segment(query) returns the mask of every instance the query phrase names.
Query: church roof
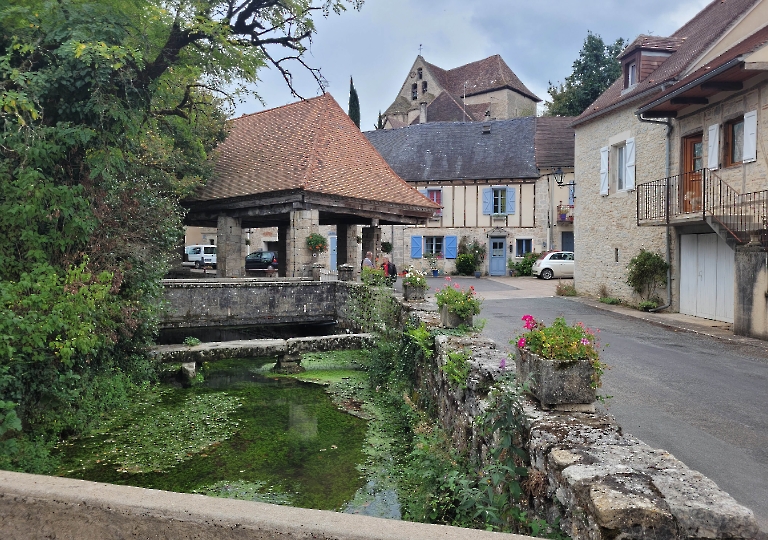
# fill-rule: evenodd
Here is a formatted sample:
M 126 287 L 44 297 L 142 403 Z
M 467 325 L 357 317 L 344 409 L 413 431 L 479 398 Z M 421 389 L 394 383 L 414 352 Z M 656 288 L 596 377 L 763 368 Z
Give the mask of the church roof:
M 230 134 L 218 148 L 214 177 L 186 201 L 193 202 L 220 200 L 296 190 L 325 195 L 427 208 L 439 207 L 410 186 L 393 171 L 329 93 L 315 98 L 248 115 L 232 120 Z
M 536 117 L 524 117 L 515 119 L 484 122 L 430 122 L 392 130 L 377 130 L 364 133 L 366 137 L 398 174 L 407 181 L 429 181 L 515 179 L 535 179 L 539 177 L 534 149 Z M 570 164 L 574 163 L 571 155 Z

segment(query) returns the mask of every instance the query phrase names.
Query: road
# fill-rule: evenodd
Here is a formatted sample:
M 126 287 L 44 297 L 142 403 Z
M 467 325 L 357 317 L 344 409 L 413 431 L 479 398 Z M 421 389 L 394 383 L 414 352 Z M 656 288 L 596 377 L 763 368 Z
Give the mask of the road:
M 508 341 L 523 332 L 521 317 L 526 313 L 549 324 L 556 316 L 564 316 L 569 323 L 580 321 L 599 332 L 600 340 L 605 347 L 600 357 L 609 367 L 603 377 L 602 395 L 611 395 L 607 408 L 625 430 L 653 447 L 665 449 L 689 466 L 710 478 L 739 502 L 753 510 L 763 531 L 768 533 L 768 354 L 765 342 L 744 339 L 733 341 L 667 328 L 624 314 L 597 308 L 575 299 L 552 296 L 555 284 L 528 278 L 507 278 L 495 279 L 453 278 L 464 286 L 473 285 L 484 300 L 481 317 L 486 319 L 484 334 L 496 341 L 500 348 L 513 350 Z M 442 286 L 441 281 L 429 279 L 431 288 Z

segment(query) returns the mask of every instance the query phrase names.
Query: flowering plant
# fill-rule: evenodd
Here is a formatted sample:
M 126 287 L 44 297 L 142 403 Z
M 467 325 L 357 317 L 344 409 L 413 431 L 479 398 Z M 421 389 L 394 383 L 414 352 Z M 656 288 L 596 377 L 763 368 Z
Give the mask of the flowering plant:
M 421 287 L 426 288 L 427 284 L 426 277 L 426 273 L 416 269 L 411 265 L 406 272 L 403 279 L 403 284 L 405 284 L 414 287 Z
M 324 252 L 327 248 L 327 241 L 325 237 L 318 233 L 313 233 L 306 237 L 306 242 L 307 246 L 311 251 L 321 253 L 319 252 Z
M 458 283 L 451 284 L 447 282 L 442 289 L 437 290 L 435 296 L 439 309 L 446 305 L 449 312 L 453 313 L 462 318 L 466 318 L 480 313 L 482 300 L 478 299 L 473 286 L 463 291 Z M 446 277 L 446 281 L 450 282 L 452 278 Z
M 557 360 L 566 363 L 581 359 L 597 360 L 599 356 L 598 350 L 599 346 L 595 333 L 580 322 L 569 327 L 563 317 L 559 317 L 554 320 L 551 326 L 547 326 L 543 323 L 536 321 L 532 315 L 525 315 L 521 318 L 524 322 L 524 327 L 528 332 L 512 341 L 520 349 L 526 348 L 531 352 L 544 358 Z

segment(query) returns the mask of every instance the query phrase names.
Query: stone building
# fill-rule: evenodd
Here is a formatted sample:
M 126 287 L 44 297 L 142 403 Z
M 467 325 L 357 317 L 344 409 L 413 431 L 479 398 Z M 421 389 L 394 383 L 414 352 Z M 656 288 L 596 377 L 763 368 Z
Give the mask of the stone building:
M 383 114 L 385 129 L 399 128 L 417 123 L 434 122 L 468 122 L 510 118 L 535 115 L 537 103 L 542 101 L 525 86 L 499 55 L 496 55 L 449 70 L 445 70 L 427 62 L 419 55 L 412 66 L 395 100 Z
M 484 122 L 433 122 L 397 129 L 366 132 L 366 136 L 397 174 L 442 207 L 424 226 L 394 226 L 382 228 L 382 239 L 393 244 L 393 260 L 401 269 L 411 265 L 427 270 L 432 258 L 440 271 L 447 273 L 453 272 L 458 245 L 464 238 L 466 242 L 477 241 L 488 247 L 483 272 L 492 275 L 505 275 L 509 258 L 515 260 L 530 251 L 573 248 L 573 195 L 568 186 L 559 187 L 555 182 L 553 173 L 559 168 L 564 174 L 566 184 L 572 180 L 573 160 L 573 131 L 569 126 L 573 118 L 549 117 L 526 117 Z
M 272 240 L 278 254 L 278 274 L 287 277 L 310 277 L 314 265 L 327 266 L 346 263 L 357 267 L 365 250 L 378 251 L 381 226 L 396 224 L 415 224 L 424 222 L 440 207 L 397 176 L 367 140 L 330 94 L 234 119 L 228 137 L 218 148 L 213 178 L 182 203 L 188 210 L 184 225 L 199 227 L 217 227 L 217 274 L 222 277 L 239 277 L 244 275 L 244 258 L 252 245 Z M 306 238 L 316 232 L 333 235 L 335 252 L 314 253 L 307 247 Z
M 670 284 L 661 302 L 683 313 L 737 324 L 735 330 L 753 335 L 767 335 L 765 286 L 758 295 L 753 290 L 756 280 L 767 279 L 745 269 L 751 265 L 745 246 L 751 239 L 758 240 L 768 215 L 768 187 L 763 118 L 768 106 L 768 0 L 733 0 L 711 3 L 670 37 L 640 36 L 621 53 L 623 75 L 574 122 L 576 134 L 575 164 L 578 201 L 576 212 L 576 286 L 580 292 L 597 295 L 603 285 L 610 294 L 631 302 L 638 300 L 626 281 L 627 263 L 643 249 L 660 253 L 671 263 Z

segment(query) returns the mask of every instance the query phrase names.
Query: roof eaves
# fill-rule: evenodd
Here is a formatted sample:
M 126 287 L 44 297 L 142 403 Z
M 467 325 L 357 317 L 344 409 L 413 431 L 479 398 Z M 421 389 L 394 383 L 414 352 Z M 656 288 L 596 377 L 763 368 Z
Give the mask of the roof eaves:
M 656 92 L 663 91 L 663 88 L 671 83 L 674 84 L 675 81 L 667 81 L 667 82 L 656 85 L 652 87 L 626 99 L 623 99 L 593 113 L 583 117 L 580 117 L 568 126 L 575 127 L 593 119 L 601 115 L 615 110 L 621 108 L 646 97 Z

